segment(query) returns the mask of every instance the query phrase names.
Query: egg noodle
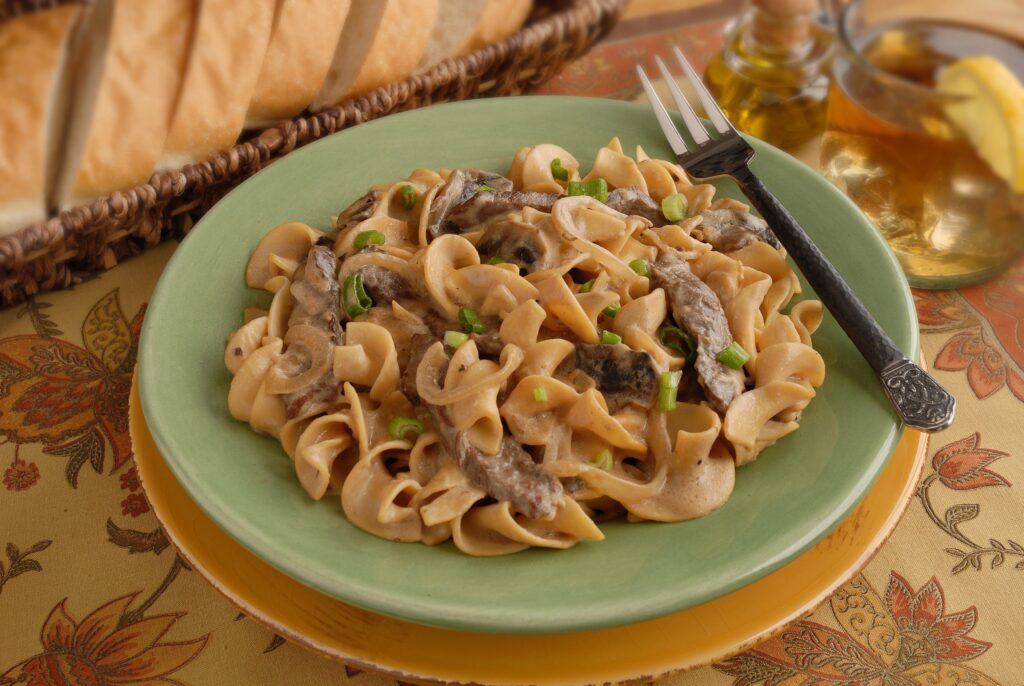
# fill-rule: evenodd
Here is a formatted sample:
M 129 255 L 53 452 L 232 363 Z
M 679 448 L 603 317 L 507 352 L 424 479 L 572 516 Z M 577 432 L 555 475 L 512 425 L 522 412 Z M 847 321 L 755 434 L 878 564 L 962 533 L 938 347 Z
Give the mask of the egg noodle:
M 561 548 L 604 538 L 596 522 L 612 519 L 679 521 L 702 516 L 725 502 L 733 491 L 735 470 L 794 429 L 826 371 L 810 337 L 823 318 L 820 302 L 807 300 L 788 306 L 801 287 L 772 233 L 742 202 L 715 198 L 713 185 L 692 185 L 678 164 L 650 158 L 639 147 L 634 160 L 613 138 L 584 177 L 574 156 L 554 144 L 519 149 L 506 177 L 470 169 L 416 170 L 404 181 L 375 186 L 336 219 L 329 234 L 297 222 L 278 226 L 262 237 L 245 272 L 248 285 L 273 293 L 269 310 L 246 310 L 246 323 L 229 337 L 224 360 L 233 375 L 227 404 L 233 417 L 280 441 L 309 497 L 337 496 L 350 523 L 388 540 L 434 544 L 449 540 L 470 555 L 501 555 L 533 547 Z

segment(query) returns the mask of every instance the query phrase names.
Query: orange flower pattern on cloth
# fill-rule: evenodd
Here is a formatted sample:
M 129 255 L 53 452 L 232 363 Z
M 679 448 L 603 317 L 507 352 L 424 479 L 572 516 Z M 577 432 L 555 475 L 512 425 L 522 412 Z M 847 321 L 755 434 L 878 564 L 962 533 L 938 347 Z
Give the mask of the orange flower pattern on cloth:
M 1005 452 L 979 448 L 980 435 L 976 433 L 965 438 L 945 446 L 936 452 L 932 459 L 932 465 L 938 478 L 944 486 L 957 490 L 966 490 L 997 485 L 1010 486 L 1008 479 L 986 468 L 993 462 L 1009 455 Z
M 995 461 L 1010 456 L 1005 452 L 981 447 L 981 434 L 977 432 L 946 445 L 936 451 L 931 461 L 932 473 L 926 475 L 919 485 L 917 493 L 925 512 L 937 527 L 955 541 L 954 547 L 945 547 L 943 551 L 957 560 L 950 570 L 954 575 L 972 568 L 976 571 L 981 571 L 986 561 L 990 570 L 995 570 L 1008 561 L 1013 561 L 1013 569 L 1024 570 L 1024 545 L 1012 538 L 1003 539 L 989 538 L 987 544 L 978 542 L 964 531 L 963 525 L 977 519 L 981 513 L 981 505 L 977 503 L 957 503 L 948 507 L 942 515 L 936 510 L 932 488 L 937 483 L 953 491 L 967 491 L 996 486 L 1012 487 L 1010 480 L 990 467 Z
M 958 612 L 946 612 L 944 591 L 935 576 L 915 591 L 903 576 L 892 570 L 884 598 L 861 576 L 857 576 L 837 591 L 830 600 L 830 610 L 841 629 L 835 629 L 815 621 L 806 620 L 798 622 L 778 636 L 762 643 L 752 650 L 717 664 L 716 669 L 735 678 L 735 686 L 762 684 L 795 686 L 911 686 L 918 684 L 964 684 L 993 685 L 995 681 L 964 663 L 982 655 L 993 644 L 969 636 L 977 624 L 978 614 L 974 606 Z
M 9 490 L 20 491 L 25 490 L 33 486 L 38 481 L 40 476 L 38 466 L 33 462 L 27 462 L 19 458 L 15 458 L 11 465 L 5 469 L 3 476 L 3 484 Z
M 112 470 L 119 468 L 132 456 L 127 424 L 127 405 L 144 308 L 129 322 L 121 311 L 118 292 L 115 288 L 102 298 L 87 313 L 81 329 L 84 348 L 47 334 L 60 333 L 47 317 L 38 328 L 41 335 L 24 335 L 0 339 L 0 436 L 15 445 L 42 443 L 47 454 L 67 458 L 66 479 L 77 488 L 80 469 L 87 464 L 100 474 L 104 468 L 105 443 L 110 445 L 113 458 Z M 9 476 L 5 471 L 4 483 L 9 489 L 21 490 L 35 483 L 24 472 L 32 467 L 20 466 L 16 457 Z M 39 316 L 30 303 L 25 312 Z
M 159 615 L 129 623 L 123 621 L 135 594 L 117 598 L 96 609 L 78 622 L 67 612 L 65 600 L 56 605 L 45 620 L 40 636 L 43 652 L 16 665 L 0 676 L 0 684 L 17 684 L 25 686 L 104 686 L 108 684 L 139 685 L 174 684 L 165 678 L 192 661 L 205 647 L 208 636 L 185 642 L 159 642 L 181 616 L 177 614 Z
M 965 372 L 970 388 L 979 399 L 987 399 L 1006 387 L 1015 398 L 1024 403 L 1024 262 L 1019 261 L 1014 267 L 990 282 L 956 291 L 914 291 L 919 319 L 924 331 L 955 332 L 934 358 L 935 370 Z

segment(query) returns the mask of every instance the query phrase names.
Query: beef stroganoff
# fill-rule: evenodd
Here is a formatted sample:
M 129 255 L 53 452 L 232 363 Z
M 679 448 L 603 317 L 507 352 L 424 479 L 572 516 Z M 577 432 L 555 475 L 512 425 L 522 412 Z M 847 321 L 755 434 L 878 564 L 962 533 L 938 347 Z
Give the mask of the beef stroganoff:
M 748 207 L 732 199 L 715 199 L 713 185 L 693 185 L 676 163 L 649 158 L 640 147 L 631 158 L 613 138 L 584 176 L 571 153 L 551 143 L 518 150 L 506 176 L 469 168 L 414 171 L 406 180 L 375 186 L 338 216 L 328 234 L 297 222 L 278 226 L 264 236 L 249 259 L 245 282 L 273 293 L 269 310 L 245 312 L 246 322 L 229 339 L 224 359 L 233 376 L 227 401 L 232 416 L 279 440 L 311 498 L 339 495 L 345 516 L 356 526 L 385 539 L 435 544 L 451 539 L 460 550 L 471 555 L 502 555 L 532 547 L 562 548 L 604 538 L 596 523 L 610 519 L 678 521 L 699 517 L 724 504 L 733 490 L 735 471 L 792 430 L 823 380 L 826 367 L 810 341 L 823 316 L 819 301 L 789 302 L 801 289 L 774 234 Z

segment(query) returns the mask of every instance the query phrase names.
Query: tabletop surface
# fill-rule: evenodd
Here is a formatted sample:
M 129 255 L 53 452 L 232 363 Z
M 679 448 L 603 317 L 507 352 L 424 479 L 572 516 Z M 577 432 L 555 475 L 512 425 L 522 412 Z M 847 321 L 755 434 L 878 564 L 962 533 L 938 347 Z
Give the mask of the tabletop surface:
M 246 617 L 175 556 L 148 505 L 134 467 L 127 419 L 128 395 L 145 304 L 176 244 L 166 243 L 68 291 L 46 293 L 0 315 L 0 547 L 0 685 L 28 675 L 28 683 L 91 684 L 85 664 L 102 665 L 108 678 L 123 684 L 395 684 L 384 677 L 339 666 L 284 641 Z M 921 482 L 901 524 L 868 566 L 809 617 L 753 649 L 715 665 L 667 679 L 663 684 L 734 684 L 740 686 L 816 684 L 1020 684 L 1022 667 L 1024 566 L 1024 496 L 1016 486 L 1024 477 L 1024 372 L 1024 264 L 1024 260 L 988 284 L 951 291 L 915 291 L 925 361 L 959 400 L 958 419 L 950 429 L 933 437 Z M 740 3 L 693 0 L 633 0 L 624 21 L 585 58 L 571 66 L 539 92 L 640 100 L 632 65 L 679 44 L 700 70 L 720 45 L 723 25 Z M 137 630 L 132 640 L 107 640 L 123 614 Z M 865 627 L 853 597 L 872 604 L 876 625 Z M 70 631 L 82 639 L 57 657 L 52 648 Z M 812 166 L 816 156 L 813 145 L 797 155 Z

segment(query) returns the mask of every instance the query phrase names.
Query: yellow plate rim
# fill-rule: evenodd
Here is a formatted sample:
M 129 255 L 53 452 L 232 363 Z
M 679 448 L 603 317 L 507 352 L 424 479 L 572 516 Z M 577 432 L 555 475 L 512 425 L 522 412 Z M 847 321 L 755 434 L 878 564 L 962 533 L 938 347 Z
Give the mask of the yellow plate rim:
M 144 420 L 135 378 L 130 395 L 129 422 L 137 469 L 153 510 L 178 553 L 219 592 L 260 624 L 318 655 L 405 681 L 476 684 L 603 684 L 637 680 L 648 681 L 713 663 L 748 649 L 809 614 L 868 563 L 892 533 L 908 505 L 925 463 L 928 435 L 907 429 L 879 478 L 866 497 L 837 528 L 806 553 L 762 579 L 713 601 L 653 620 L 623 626 L 568 634 L 540 635 L 503 635 L 462 632 L 420 625 L 368 612 L 314 591 L 264 563 L 213 523 L 186 494 L 158 452 Z

